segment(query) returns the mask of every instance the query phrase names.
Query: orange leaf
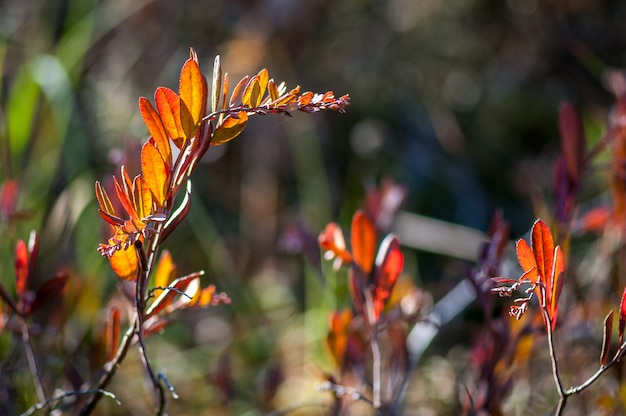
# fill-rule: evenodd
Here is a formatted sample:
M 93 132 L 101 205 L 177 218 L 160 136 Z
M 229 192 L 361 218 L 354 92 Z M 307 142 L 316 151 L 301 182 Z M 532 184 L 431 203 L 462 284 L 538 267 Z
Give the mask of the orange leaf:
M 192 124 L 194 127 L 199 124 L 206 110 L 207 90 L 207 85 L 205 77 L 201 73 L 198 63 L 192 59 L 188 59 L 185 63 L 181 71 L 179 82 L 179 88 L 180 98 L 187 108 L 191 117 Z
M 372 270 L 374 261 L 376 246 L 376 234 L 374 226 L 362 211 L 357 211 L 353 217 L 351 233 L 351 240 L 353 260 L 361 269 L 368 276 Z
M 26 244 L 23 240 L 19 240 L 16 245 L 15 250 L 15 260 L 14 265 L 16 284 L 16 290 L 19 300 L 26 293 L 28 284 L 29 270 L 28 266 L 29 264 L 29 253 Z
M 166 166 L 161 156 L 161 155 L 151 142 L 146 142 L 142 148 L 141 157 L 141 162 L 142 176 L 148 187 L 151 191 L 158 206 L 162 206 L 168 195 L 169 179 L 169 170 Z
M 257 75 L 250 79 L 244 91 L 242 100 L 242 104 L 251 108 L 257 107 L 260 102 L 261 96 L 261 92 L 259 82 L 259 76 Z
M 210 285 L 201 290 L 200 295 L 193 298 L 198 300 L 194 304 L 194 306 L 203 307 L 201 308 L 211 305 L 212 301 L 213 301 L 213 297 L 216 291 L 216 287 L 214 285 Z
M 155 102 L 164 128 L 169 136 L 180 150 L 186 142 L 187 137 L 181 121 L 181 101 L 179 96 L 173 91 L 165 87 L 158 87 L 155 92 Z
M 237 117 L 233 117 L 232 115 L 227 116 L 218 126 L 212 137 L 211 142 L 214 145 L 219 145 L 227 142 L 238 136 L 245 128 L 248 120 L 248 114 L 244 111 L 237 112 Z
M 168 286 L 171 281 L 175 278 L 176 274 L 176 266 L 173 261 L 172 257 L 169 251 L 165 250 L 162 253 L 155 271 L 154 283 L 154 287 L 157 288 L 159 287 L 164 288 Z
M 580 228 L 584 231 L 590 231 L 599 232 L 603 230 L 610 220 L 612 215 L 611 210 L 605 207 L 597 207 L 584 214 L 580 220 Z
M 134 178 L 133 184 L 133 202 L 138 211 L 139 218 L 146 218 L 152 214 L 152 193 L 145 180 L 142 176 L 139 175 Z
M 135 247 L 132 245 L 125 249 L 116 250 L 109 258 L 110 265 L 114 272 L 121 278 L 125 280 L 135 280 L 139 264 L 139 262 Z
M 353 318 L 352 310 L 348 309 L 343 309 L 345 310 L 332 312 L 330 316 L 330 328 L 326 340 L 327 345 L 338 367 L 342 368 L 344 363 L 344 359 L 347 348 L 349 336 L 349 326 Z
M 534 268 L 536 270 L 537 266 L 533 251 L 528 244 L 524 239 L 520 239 L 516 244 L 516 251 L 518 259 L 523 271 L 526 272 Z M 531 278 L 532 281 L 537 280 Z
M 139 108 L 145 123 L 151 136 L 155 143 L 155 146 L 159 151 L 168 167 L 172 165 L 171 146 L 170 148 L 169 138 L 159 115 L 148 99 L 141 97 L 139 100 Z

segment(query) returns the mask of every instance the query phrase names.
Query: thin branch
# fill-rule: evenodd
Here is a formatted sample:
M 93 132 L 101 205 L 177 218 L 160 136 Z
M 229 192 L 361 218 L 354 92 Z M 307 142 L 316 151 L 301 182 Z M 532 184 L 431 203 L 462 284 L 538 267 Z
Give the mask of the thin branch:
M 20 317 L 22 339 L 25 346 L 25 351 L 29 367 L 33 380 L 39 401 L 44 402 L 47 396 L 43 386 L 43 381 L 40 374 L 36 358 L 30 336 L 30 329 L 24 317 Z
M 79 412 L 79 416 L 82 416 L 91 414 L 98 402 L 104 394 L 106 388 L 119 367 L 121 363 L 124 359 L 134 338 L 136 326 L 137 315 L 135 314 L 129 327 L 122 340 L 114 358 L 105 364 L 103 368 L 104 372 L 100 378 L 94 389 L 84 390 L 87 392 L 96 392 L 88 401 Z
M 558 360 L 557 358 L 553 340 L 553 333 L 551 321 L 548 311 L 545 307 L 541 307 L 544 321 L 547 331 L 548 344 L 552 366 L 552 371 L 554 379 L 560 399 L 555 414 L 555 416 L 561 415 L 566 403 L 568 395 L 563 386 L 558 366 Z
M 121 405 L 121 402 L 112 392 L 101 389 L 91 389 L 79 391 L 65 392 L 56 396 L 51 397 L 43 401 L 32 406 L 19 416 L 29 416 L 33 414 L 37 411 L 47 407 L 52 407 L 52 403 L 58 402 L 70 397 L 83 395 L 95 393 L 103 395 L 108 397 L 115 401 L 116 405 Z

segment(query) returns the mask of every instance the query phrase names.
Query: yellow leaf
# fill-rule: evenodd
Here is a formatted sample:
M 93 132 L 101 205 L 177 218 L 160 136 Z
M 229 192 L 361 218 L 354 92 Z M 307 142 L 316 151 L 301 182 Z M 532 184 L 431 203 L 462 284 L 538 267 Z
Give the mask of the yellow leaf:
M 230 115 L 225 118 L 222 123 L 220 123 L 212 137 L 211 143 L 214 145 L 219 145 L 227 142 L 233 139 L 241 133 L 247 124 L 248 116 L 244 110 L 237 113 L 237 118 Z
M 171 281 L 175 278 L 176 272 L 176 266 L 173 262 L 173 260 L 171 255 L 168 250 L 164 250 L 159 260 L 157 267 L 155 271 L 154 283 L 154 287 L 157 288 L 159 287 L 164 288 L 168 286 Z M 155 294 L 160 293 L 155 291 Z

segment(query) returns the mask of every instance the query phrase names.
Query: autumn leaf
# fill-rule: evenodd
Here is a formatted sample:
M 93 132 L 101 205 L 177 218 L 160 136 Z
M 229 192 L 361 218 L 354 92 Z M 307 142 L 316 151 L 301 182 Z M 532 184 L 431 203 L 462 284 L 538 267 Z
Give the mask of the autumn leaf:
M 368 276 L 371 272 L 373 267 L 376 250 L 376 234 L 374 226 L 363 212 L 357 211 L 353 217 L 351 232 L 351 239 L 352 253 L 354 261 L 363 271 Z
M 218 126 L 211 139 L 211 143 L 214 145 L 221 145 L 237 137 L 245 128 L 249 117 L 245 111 L 241 111 L 233 115 L 227 116 Z
M 205 77 L 202 74 L 197 62 L 190 58 L 185 63 L 182 68 L 179 80 L 179 90 L 180 98 L 188 110 L 190 118 L 191 130 L 187 131 L 187 137 L 192 137 L 193 131 L 199 124 L 206 111 L 207 90 L 208 89 Z
M 142 176 L 153 195 L 158 207 L 162 206 L 168 196 L 169 178 L 170 173 L 161 155 L 150 140 L 143 145 L 141 153 L 141 164 Z
M 135 280 L 139 264 L 139 260 L 134 245 L 129 245 L 131 246 L 114 251 L 109 258 L 110 265 L 114 272 L 121 278 L 125 280 Z
M 375 320 L 378 320 L 382 311 L 403 268 L 404 257 L 400 249 L 400 245 L 398 239 L 392 235 L 388 235 L 381 244 L 376 259 L 376 267 L 373 280 L 373 284 L 375 288 L 373 296 L 373 310 Z
M 158 112 L 164 127 L 167 133 L 179 149 L 183 147 L 186 141 L 187 137 L 181 121 L 181 100 L 178 94 L 171 90 L 165 87 L 158 87 L 155 92 L 155 100 Z
M 141 97 L 139 100 L 139 108 L 145 123 L 157 149 L 168 167 L 172 165 L 171 147 L 169 142 L 169 138 L 159 115 L 148 99 Z

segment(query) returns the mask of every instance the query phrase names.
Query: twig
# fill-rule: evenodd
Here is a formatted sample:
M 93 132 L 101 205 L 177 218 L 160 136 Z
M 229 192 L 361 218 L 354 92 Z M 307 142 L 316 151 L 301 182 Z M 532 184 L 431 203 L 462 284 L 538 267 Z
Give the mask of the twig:
M 50 407 L 52 403 L 60 401 L 70 397 L 95 393 L 103 395 L 109 397 L 114 400 L 117 405 L 121 405 L 121 402 L 112 392 L 101 389 L 91 389 L 79 391 L 65 392 L 56 396 L 51 397 L 43 401 L 32 406 L 19 416 L 29 416 L 33 414 L 37 411 L 42 409 L 46 407 Z
M 370 340 L 370 345 L 372 352 L 372 381 L 373 403 L 373 407 L 378 410 L 381 406 L 381 355 L 380 346 L 378 340 L 377 328 L 374 326 L 372 336 Z
M 541 307 L 543 317 L 547 330 L 548 345 L 549 349 L 552 366 L 552 371 L 554 379 L 560 399 L 555 414 L 555 416 L 561 415 L 567 401 L 568 395 L 563 386 L 558 366 L 558 360 L 557 358 L 553 340 L 553 333 L 551 320 L 548 312 L 545 307 Z
M 103 368 L 104 372 L 94 389 L 86 390 L 84 391 L 94 391 L 96 392 L 88 401 L 79 412 L 79 416 L 89 415 L 94 409 L 98 402 L 101 398 L 106 388 L 122 362 L 123 361 L 134 338 L 136 326 L 137 315 L 135 314 L 129 327 L 122 340 L 114 358 L 105 364 Z
M 39 402 L 44 402 L 47 396 L 44 389 L 42 379 L 38 367 L 33 345 L 30 338 L 30 329 L 24 317 L 20 317 L 22 338 L 25 346 L 25 351 L 30 371 L 32 375 Z

